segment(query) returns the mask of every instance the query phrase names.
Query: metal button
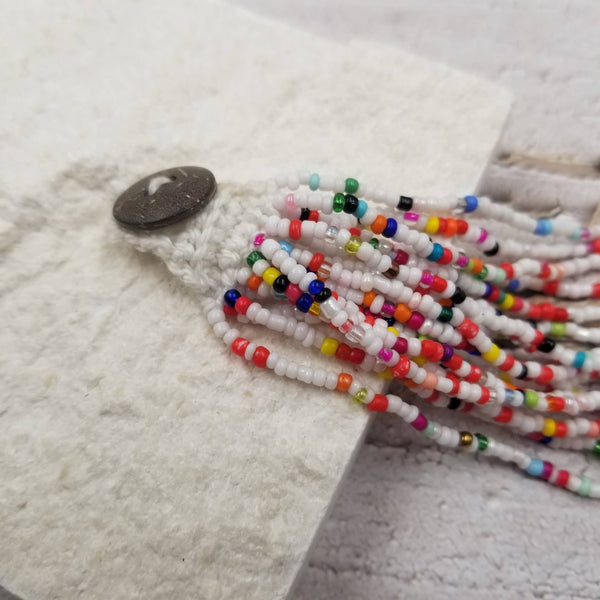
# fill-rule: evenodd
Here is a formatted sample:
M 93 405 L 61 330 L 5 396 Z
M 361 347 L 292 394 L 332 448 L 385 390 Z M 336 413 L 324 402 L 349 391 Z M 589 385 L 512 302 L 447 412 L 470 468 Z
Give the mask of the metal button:
M 205 206 L 215 194 L 217 187 L 215 177 L 208 169 L 187 166 L 167 169 L 147 176 L 130 187 L 118 197 L 113 207 L 113 215 L 116 221 L 123 226 L 131 229 L 152 230 L 176 223 L 194 214 Z

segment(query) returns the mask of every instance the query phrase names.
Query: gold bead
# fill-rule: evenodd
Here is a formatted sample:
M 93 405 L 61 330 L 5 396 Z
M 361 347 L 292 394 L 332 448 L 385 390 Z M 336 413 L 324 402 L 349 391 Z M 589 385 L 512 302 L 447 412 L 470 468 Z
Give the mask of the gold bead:
M 469 447 L 473 441 L 473 434 L 467 431 L 461 431 L 460 434 L 460 439 L 459 446 L 462 447 Z
M 362 388 L 353 396 L 353 401 L 360 404 L 365 402 L 367 397 L 367 390 L 366 388 Z

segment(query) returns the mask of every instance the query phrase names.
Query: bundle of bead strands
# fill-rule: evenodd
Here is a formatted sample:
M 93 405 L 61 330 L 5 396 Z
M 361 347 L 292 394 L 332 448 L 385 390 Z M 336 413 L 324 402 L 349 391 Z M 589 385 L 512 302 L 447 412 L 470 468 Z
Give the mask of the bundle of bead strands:
M 337 366 L 340 362 L 399 381 L 432 406 L 468 412 L 475 418 L 509 427 L 549 446 L 600 453 L 600 420 L 593 415 L 600 407 L 600 391 L 589 390 L 600 374 L 600 349 L 592 346 L 600 337 L 599 332 L 584 325 L 600 318 L 599 306 L 557 306 L 550 297 L 589 298 L 600 297 L 600 282 L 593 280 L 600 263 L 600 227 L 583 227 L 568 216 L 539 220 L 476 196 L 437 200 L 411 197 L 370 187 L 352 178 L 337 178 L 306 173 L 279 178 L 269 184 L 280 215 L 267 217 L 237 275 L 237 287 L 224 291 L 208 311 L 208 321 L 235 354 L 278 375 L 346 393 L 371 411 L 395 413 L 416 430 L 440 444 L 512 463 L 529 474 L 586 497 L 600 498 L 600 485 L 586 476 L 578 476 L 479 432 L 459 431 L 427 419 L 418 407 L 393 394 L 376 394 L 355 370 Z M 266 327 L 305 347 L 316 347 L 323 356 L 322 369 L 301 364 L 298 351 L 288 358 L 242 336 L 234 321 Z M 543 302 L 532 302 L 515 293 L 524 290 L 542 291 L 547 297 Z M 502 262 L 505 256 L 514 256 L 518 248 L 526 247 L 528 257 Z

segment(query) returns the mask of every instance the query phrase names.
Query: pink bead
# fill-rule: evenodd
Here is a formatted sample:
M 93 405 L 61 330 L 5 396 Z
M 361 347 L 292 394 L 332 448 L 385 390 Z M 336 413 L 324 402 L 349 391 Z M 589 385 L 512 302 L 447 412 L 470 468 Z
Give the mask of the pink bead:
M 488 232 L 484 229 L 482 229 L 481 233 L 478 239 L 477 243 L 482 243 L 486 240 L 488 236 Z
M 422 283 L 427 286 L 431 286 L 434 280 L 434 276 L 431 272 L 424 271 L 421 278 L 421 283 Z
M 264 233 L 260 233 L 256 235 L 253 242 L 254 246 L 258 247 L 259 246 L 262 244 L 265 239 L 265 235 Z
M 456 263 L 459 267 L 463 268 L 467 266 L 469 260 L 467 256 L 459 256 L 456 262 Z
M 553 470 L 553 466 L 551 462 L 544 461 L 542 472 L 540 476 L 542 479 L 547 480 L 551 475 Z
M 406 252 L 404 250 L 398 249 L 395 254 L 393 261 L 399 265 L 405 265 L 408 261 L 410 257 L 410 255 Z
M 383 348 L 379 351 L 378 355 L 381 359 L 387 362 L 388 361 L 393 357 L 393 353 L 390 349 L 384 348 Z
M 389 303 L 384 303 L 381 310 L 381 313 L 387 316 L 391 316 L 394 314 L 396 306 Z
M 412 221 L 415 222 L 419 220 L 419 216 L 417 213 L 411 212 L 406 212 L 404 215 L 404 219 L 408 221 Z
M 398 337 L 393 347 L 393 350 L 397 351 L 401 355 L 405 354 L 408 348 L 408 340 L 404 338 L 400 337 Z
M 300 297 L 303 293 L 297 284 L 290 283 L 285 290 L 285 294 L 292 303 L 296 303 L 296 302 Z
M 428 426 L 428 422 L 426 418 L 423 414 L 419 413 L 417 417 L 411 424 L 416 430 L 421 431 L 425 430 Z
M 406 325 L 411 329 L 415 330 L 415 331 L 419 329 L 424 322 L 426 318 L 421 314 L 417 312 L 413 312 Z

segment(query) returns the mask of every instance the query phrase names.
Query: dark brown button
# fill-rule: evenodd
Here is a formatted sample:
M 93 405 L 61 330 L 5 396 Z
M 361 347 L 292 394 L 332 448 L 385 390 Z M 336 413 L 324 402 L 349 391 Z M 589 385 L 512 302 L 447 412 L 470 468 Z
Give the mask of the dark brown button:
M 199 167 L 190 167 L 186 166 L 167 169 L 146 177 L 131 186 L 118 197 L 113 207 L 113 216 L 118 223 L 127 228 L 146 230 L 153 230 L 173 224 L 194 214 L 206 205 L 214 195 L 217 187 L 215 177 L 209 170 Z

